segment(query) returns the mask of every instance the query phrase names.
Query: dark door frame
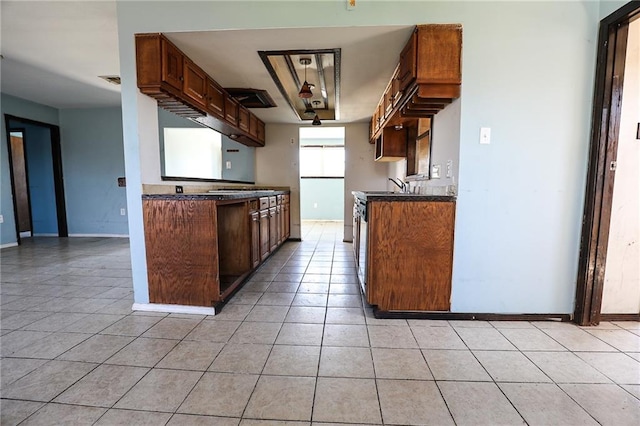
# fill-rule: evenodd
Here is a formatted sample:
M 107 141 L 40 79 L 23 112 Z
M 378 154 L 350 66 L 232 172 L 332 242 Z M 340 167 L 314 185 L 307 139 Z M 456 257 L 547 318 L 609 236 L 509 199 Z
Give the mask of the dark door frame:
M 640 14 L 640 1 L 631 1 L 601 21 L 599 31 L 595 87 L 593 104 L 588 169 L 580 248 L 574 317 L 574 321 L 581 325 L 597 325 L 600 321 L 601 309 L 612 202 L 619 129 L 628 28 L 629 22 Z
M 60 131 L 59 126 L 24 118 L 13 116 L 9 114 L 5 114 L 5 125 L 8 149 L 9 151 L 9 160 L 11 163 L 11 151 L 10 134 L 11 130 L 10 121 L 44 127 L 50 129 L 51 139 L 54 185 L 56 204 L 56 212 L 59 237 L 68 237 L 68 228 L 67 224 L 63 177 Z M 10 168 L 13 204 L 16 226 L 16 233 L 18 245 L 21 242 L 20 235 L 18 231 L 16 199 L 15 191 L 13 191 L 14 183 L 12 164 L 10 164 Z

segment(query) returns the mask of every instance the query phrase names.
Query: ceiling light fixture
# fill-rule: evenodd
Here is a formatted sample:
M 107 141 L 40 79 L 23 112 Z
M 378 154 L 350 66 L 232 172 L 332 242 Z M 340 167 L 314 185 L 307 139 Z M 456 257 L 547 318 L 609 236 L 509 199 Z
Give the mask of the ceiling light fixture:
M 311 59 L 309 58 L 300 58 L 300 64 L 304 65 L 305 69 L 305 79 L 303 84 L 298 94 L 299 97 L 305 99 L 311 98 L 313 95 L 309 84 L 307 81 L 306 74 L 307 66 L 311 63 Z
M 306 109 L 305 107 L 304 115 L 310 117 L 315 115 L 315 111 L 311 105 L 312 104 L 307 104 Z
M 312 122 L 312 125 L 316 125 L 317 126 L 321 125 L 321 122 L 317 114 L 315 114 L 315 116 Z M 320 101 L 316 100 L 315 100 L 311 103 L 317 108 L 321 103 Z

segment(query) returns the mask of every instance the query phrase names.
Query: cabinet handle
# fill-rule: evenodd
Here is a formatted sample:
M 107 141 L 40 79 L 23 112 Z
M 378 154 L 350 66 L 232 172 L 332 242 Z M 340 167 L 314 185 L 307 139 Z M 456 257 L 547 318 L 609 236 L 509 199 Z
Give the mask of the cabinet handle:
M 180 76 L 179 79 L 180 81 L 184 81 L 184 80 L 183 76 Z

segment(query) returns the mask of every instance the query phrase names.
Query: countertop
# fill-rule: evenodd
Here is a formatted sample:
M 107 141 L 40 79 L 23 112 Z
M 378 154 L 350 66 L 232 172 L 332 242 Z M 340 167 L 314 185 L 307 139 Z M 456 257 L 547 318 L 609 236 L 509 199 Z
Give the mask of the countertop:
M 245 199 L 265 197 L 287 194 L 291 191 L 281 190 L 215 190 L 211 192 L 197 193 L 156 194 L 143 194 L 141 198 L 146 199 L 184 200 L 196 200 L 200 199 L 213 200 L 226 200 Z
M 390 191 L 353 191 L 352 194 L 360 199 L 367 201 L 424 201 L 447 202 L 456 201 L 456 196 L 425 195 L 409 193 L 401 193 Z

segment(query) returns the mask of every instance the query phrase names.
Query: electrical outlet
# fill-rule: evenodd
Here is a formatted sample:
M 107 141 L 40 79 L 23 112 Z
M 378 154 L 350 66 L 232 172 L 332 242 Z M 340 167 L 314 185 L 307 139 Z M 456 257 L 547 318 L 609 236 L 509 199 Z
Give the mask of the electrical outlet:
M 440 177 L 440 169 L 441 169 L 440 165 L 432 165 L 431 176 L 432 179 L 439 179 Z
M 226 161 L 226 169 L 231 169 L 231 161 Z
M 175 189 L 175 193 L 183 193 L 183 187 L 181 186 L 176 186 Z
M 121 216 L 125 216 L 126 214 L 126 210 L 125 208 L 121 208 L 120 210 L 120 214 Z
M 452 160 L 448 160 L 446 166 L 446 176 L 447 178 L 451 178 L 452 176 L 452 167 L 453 163 Z
M 4 223 L 4 219 L 3 215 L 0 215 L 0 223 Z

